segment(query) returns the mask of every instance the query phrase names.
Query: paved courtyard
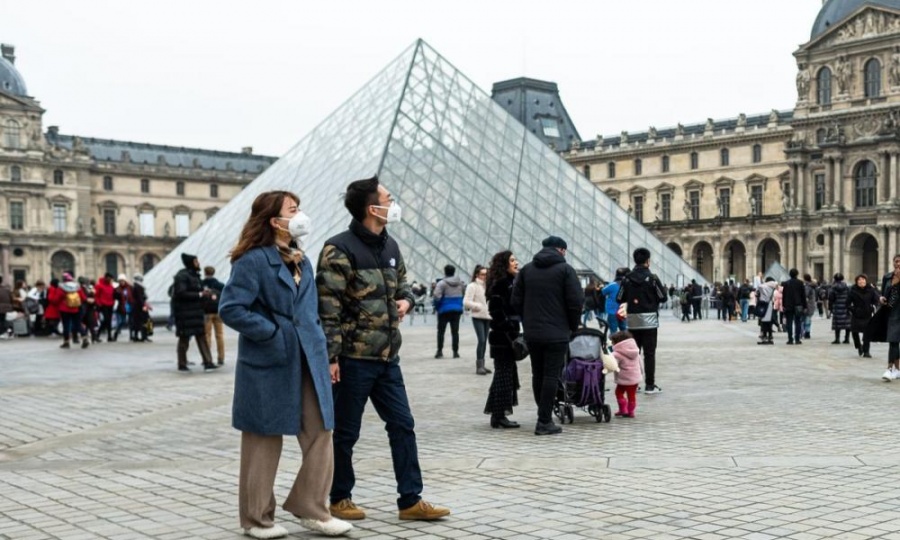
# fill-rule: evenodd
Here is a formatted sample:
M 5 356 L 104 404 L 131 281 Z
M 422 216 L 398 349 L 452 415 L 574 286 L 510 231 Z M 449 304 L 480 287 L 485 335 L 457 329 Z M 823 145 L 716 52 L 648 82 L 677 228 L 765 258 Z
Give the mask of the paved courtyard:
M 683 325 L 666 313 L 660 339 L 658 381 L 665 393 L 638 397 L 637 418 L 598 424 L 581 411 L 559 437 L 534 437 L 535 407 L 529 396 L 529 363 L 519 363 L 523 387 L 514 419 L 524 424 L 521 430 L 492 430 L 482 410 L 490 378 L 474 375 L 474 334 L 469 323 L 463 324 L 463 360 L 434 359 L 433 317 L 404 328 L 403 365 L 414 412 L 428 499 L 452 508 L 452 518 L 434 523 L 401 522 L 396 518 L 395 489 L 386 435 L 370 406 L 357 452 L 359 482 L 353 499 L 370 512 L 367 520 L 358 523 L 352 538 L 666 539 L 783 538 L 900 539 L 900 383 L 880 382 L 887 346 L 875 345 L 872 360 L 859 359 L 850 345 L 831 345 L 826 320 L 814 320 L 813 338 L 799 347 L 786 347 L 781 333 L 774 348 L 755 346 L 756 325 L 708 320 Z M 237 516 L 238 433 L 229 428 L 235 337 L 229 334 L 230 355 L 223 371 L 182 375 L 175 372 L 174 336 L 162 329 L 152 344 L 106 343 L 84 350 L 60 350 L 58 339 L 18 339 L 0 343 L 0 539 L 239 539 Z M 276 491 L 279 503 L 287 493 L 300 459 L 296 444 L 286 444 Z M 314 537 L 280 508 L 276 518 L 297 538 Z

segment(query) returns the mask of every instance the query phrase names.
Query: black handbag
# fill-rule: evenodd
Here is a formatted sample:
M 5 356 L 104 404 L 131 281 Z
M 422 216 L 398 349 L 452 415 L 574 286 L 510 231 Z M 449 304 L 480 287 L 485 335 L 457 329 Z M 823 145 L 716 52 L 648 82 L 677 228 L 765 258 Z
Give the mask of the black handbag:
M 768 310 L 769 302 L 767 301 L 762 301 L 758 300 L 755 309 L 755 315 L 759 318 L 765 317 Z
M 526 358 L 529 354 L 529 350 L 526 342 L 524 337 L 521 334 L 510 342 L 512 352 L 514 360 L 520 361 Z
M 868 322 L 864 333 L 869 342 L 887 342 L 888 318 L 892 309 L 888 305 L 884 305 L 879 308 Z

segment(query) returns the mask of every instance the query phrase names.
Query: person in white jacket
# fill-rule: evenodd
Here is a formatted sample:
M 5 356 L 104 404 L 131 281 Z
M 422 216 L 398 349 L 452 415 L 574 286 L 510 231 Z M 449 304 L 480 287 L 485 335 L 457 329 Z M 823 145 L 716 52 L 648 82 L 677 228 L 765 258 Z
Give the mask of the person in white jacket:
M 485 281 L 487 277 L 487 268 L 476 264 L 472 280 L 466 287 L 463 304 L 465 308 L 470 311 L 473 324 L 477 338 L 476 371 L 477 375 L 485 375 L 492 372 L 485 367 L 485 355 L 489 325 L 491 319 L 488 309 L 485 291 Z

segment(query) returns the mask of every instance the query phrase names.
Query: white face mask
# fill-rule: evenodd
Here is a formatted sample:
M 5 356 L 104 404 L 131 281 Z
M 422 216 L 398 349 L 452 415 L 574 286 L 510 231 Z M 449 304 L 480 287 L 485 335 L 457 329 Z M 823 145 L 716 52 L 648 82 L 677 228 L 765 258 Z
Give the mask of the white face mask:
M 402 217 L 402 213 L 401 208 L 398 203 L 392 202 L 390 206 L 388 207 L 373 205 L 373 207 L 378 208 L 387 208 L 387 217 L 381 219 L 385 219 L 386 223 L 395 223 L 400 222 Z
M 299 247 L 302 247 L 302 244 L 305 239 L 311 232 L 311 219 L 308 215 L 301 211 L 300 211 L 291 218 L 279 218 L 279 219 L 289 221 L 287 230 Z

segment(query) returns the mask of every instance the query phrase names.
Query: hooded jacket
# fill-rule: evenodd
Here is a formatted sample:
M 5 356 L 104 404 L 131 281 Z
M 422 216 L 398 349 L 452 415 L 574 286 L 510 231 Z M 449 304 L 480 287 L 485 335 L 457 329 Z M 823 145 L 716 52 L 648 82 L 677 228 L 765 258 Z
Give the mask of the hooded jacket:
M 621 303 L 627 303 L 627 327 L 631 330 L 656 329 L 659 325 L 659 304 L 666 299 L 666 290 L 656 275 L 651 273 L 647 266 L 636 266 L 623 280 L 617 299 Z
M 643 379 L 641 364 L 640 352 L 636 342 L 633 338 L 629 338 L 618 343 L 613 346 L 613 355 L 618 363 L 619 371 L 614 374 L 616 384 L 625 386 L 636 385 L 641 383 Z
M 457 312 L 463 312 L 463 302 L 465 290 L 465 286 L 459 276 L 455 275 L 443 278 L 436 286 L 433 295 L 434 300 L 437 302 L 437 310 L 438 314 Z
M 194 266 L 194 262 L 198 257 L 184 253 L 180 256 L 185 267 L 175 275 L 173 284 L 172 307 L 175 316 L 176 326 L 176 333 L 178 337 L 204 335 L 205 312 L 203 308 L 204 298 L 202 294 L 202 287 L 199 270 Z
M 523 267 L 515 280 L 511 297 L 511 307 L 521 315 L 526 342 L 548 343 L 569 342 L 572 332 L 577 329 L 581 319 L 584 297 L 582 288 L 574 268 L 566 262 L 564 256 L 555 248 L 547 247 L 535 254 L 532 261 Z

